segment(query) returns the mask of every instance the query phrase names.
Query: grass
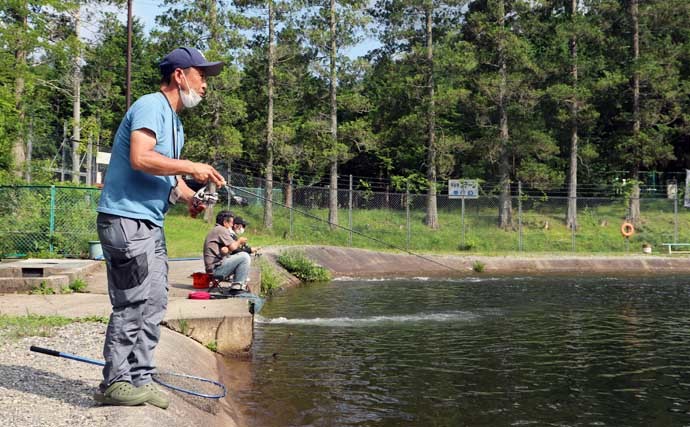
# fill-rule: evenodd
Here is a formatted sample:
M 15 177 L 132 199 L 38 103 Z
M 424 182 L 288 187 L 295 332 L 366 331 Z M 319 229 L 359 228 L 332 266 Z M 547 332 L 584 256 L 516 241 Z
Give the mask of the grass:
M 285 251 L 278 256 L 277 261 L 288 271 L 300 279 L 306 282 L 319 282 L 331 280 L 330 272 L 326 269 L 316 264 L 306 256 L 303 252 L 297 251 Z
M 34 287 L 30 290 L 29 294 L 34 295 L 51 295 L 55 294 L 55 290 L 51 287 L 45 281 L 41 281 L 39 285 Z
M 411 211 L 409 247 L 407 243 L 407 227 L 405 211 L 382 209 L 353 209 L 353 224 L 352 247 L 389 251 L 392 246 L 417 252 L 455 254 L 504 255 L 538 253 L 573 253 L 573 235 L 564 222 L 566 208 L 561 201 L 557 204 L 531 200 L 526 202 L 522 220 L 522 233 L 518 229 L 517 206 L 514 206 L 514 229 L 505 231 L 496 227 L 497 207 L 467 203 L 465 214 L 465 236 L 462 242 L 460 209 L 439 209 L 439 230 L 431 230 L 423 224 L 424 211 Z M 674 213 L 669 201 L 662 199 L 649 199 L 642 202 L 642 220 L 627 244 L 619 231 L 627 210 L 620 200 L 614 200 L 580 207 L 578 214 L 579 227 L 575 234 L 575 254 L 625 254 L 628 250 L 640 253 L 642 243 L 647 242 L 658 248 L 662 242 L 674 242 Z M 339 246 L 349 246 L 350 232 L 342 229 L 330 230 L 328 224 L 295 212 L 291 236 L 288 210 L 275 205 L 273 227 L 269 230 L 262 227 L 263 210 L 261 206 L 252 205 L 248 207 L 232 207 L 233 211 L 250 222 L 246 234 L 252 246 L 316 244 Z M 213 227 L 200 219 L 193 219 L 177 208 L 167 216 L 165 229 L 170 257 L 200 256 L 205 235 Z M 678 216 L 678 242 L 690 242 L 690 217 L 682 212 Z M 325 220 L 328 216 L 327 209 L 310 209 L 309 214 Z M 340 225 L 348 228 L 348 212 L 342 208 L 339 212 Z M 518 246 L 522 234 L 522 253 Z
M 281 282 L 280 277 L 276 271 L 271 265 L 271 264 L 262 258 L 258 258 L 258 265 L 260 269 L 261 275 L 261 288 L 260 292 L 261 296 L 267 296 L 271 295 L 274 291 L 280 287 Z
M 24 316 L 13 316 L 0 314 L 0 345 L 9 340 L 15 340 L 30 336 L 49 337 L 54 335 L 55 329 L 76 322 L 89 322 L 108 323 L 108 318 L 100 316 L 91 316 L 80 318 L 70 318 L 52 315 L 47 316 L 32 314 L 28 314 Z

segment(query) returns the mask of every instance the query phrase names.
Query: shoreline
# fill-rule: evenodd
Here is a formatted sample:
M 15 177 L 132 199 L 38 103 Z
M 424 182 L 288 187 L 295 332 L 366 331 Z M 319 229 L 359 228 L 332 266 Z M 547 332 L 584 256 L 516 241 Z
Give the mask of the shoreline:
M 251 351 L 237 357 L 224 357 L 211 351 L 192 339 L 166 328 L 162 328 L 162 339 L 156 354 L 156 362 L 162 368 L 221 380 L 228 388 L 228 395 L 216 413 L 205 412 L 176 395 L 172 395 L 173 403 L 167 411 L 147 406 L 132 408 L 95 406 L 89 393 L 97 386 L 100 374 L 97 368 L 83 368 L 78 362 L 52 359 L 29 353 L 27 344 L 31 342 L 73 353 L 99 358 L 102 344 L 102 328 L 75 324 L 58 330 L 56 337 L 30 337 L 20 340 L 21 344 L 4 343 L 2 349 L 7 358 L 0 365 L 6 372 L 0 383 L 1 418 L 10 420 L 9 425 L 26 425 L 26 417 L 38 417 L 41 425 L 51 426 L 79 424 L 86 420 L 88 424 L 129 427 L 154 425 L 189 425 L 189 420 L 203 420 L 203 425 L 234 426 L 252 425 L 246 417 L 250 412 L 233 399 L 233 395 L 252 389 L 252 370 L 262 368 L 251 356 Z M 335 279 L 384 279 L 426 277 L 431 278 L 452 278 L 518 275 L 628 275 L 690 275 L 690 257 L 639 254 L 615 256 L 581 255 L 503 255 L 499 256 L 432 254 L 411 254 L 327 246 L 275 246 L 263 248 L 265 258 L 281 276 L 281 289 L 299 286 L 301 282 L 277 264 L 276 258 L 283 250 L 300 250 L 315 262 L 331 271 Z M 171 292 L 179 297 L 189 291 L 187 272 L 183 269 L 171 275 Z M 105 275 L 100 271 L 89 279 L 91 292 L 104 292 Z M 65 339 L 64 330 L 78 338 Z M 477 272 L 476 262 L 483 264 L 483 271 Z M 17 294 L 15 299 L 31 300 Z M 67 294 L 62 301 L 71 301 Z M 10 374 L 18 378 L 7 379 Z M 49 298 L 33 296 L 42 300 Z M 82 340 L 78 334 L 85 334 Z

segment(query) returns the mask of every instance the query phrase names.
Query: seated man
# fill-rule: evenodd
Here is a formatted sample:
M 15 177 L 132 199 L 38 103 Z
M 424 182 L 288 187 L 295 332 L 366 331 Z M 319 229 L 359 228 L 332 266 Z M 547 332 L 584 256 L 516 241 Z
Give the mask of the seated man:
M 234 214 L 229 211 L 220 211 L 216 217 L 216 225 L 208 234 L 205 241 L 203 250 L 205 267 L 207 272 L 218 278 L 224 278 L 234 273 L 234 278 L 230 289 L 239 290 L 246 290 L 245 284 L 248 276 L 251 259 L 249 253 L 237 250 L 245 245 L 247 241 L 246 237 L 238 237 L 232 232 L 232 228 L 234 221 Z
M 234 218 L 234 221 L 232 227 L 233 232 L 236 239 L 243 234 L 248 224 L 239 216 Z M 246 243 L 238 248 L 233 254 L 242 251 L 247 253 L 251 255 L 256 255 L 260 248 L 252 248 Z

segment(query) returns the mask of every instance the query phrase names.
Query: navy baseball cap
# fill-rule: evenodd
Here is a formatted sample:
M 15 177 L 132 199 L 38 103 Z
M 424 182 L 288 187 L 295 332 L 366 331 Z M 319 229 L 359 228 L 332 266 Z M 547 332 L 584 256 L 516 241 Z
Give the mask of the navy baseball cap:
M 241 225 L 246 227 L 248 225 L 246 221 L 241 217 L 235 217 L 234 220 L 234 225 Z
M 159 67 L 162 75 L 166 76 L 170 74 L 177 68 L 185 69 L 191 67 L 199 68 L 204 70 L 206 76 L 216 76 L 223 70 L 224 62 L 208 62 L 200 51 L 192 47 L 182 47 L 176 49 L 171 52 L 160 62 Z

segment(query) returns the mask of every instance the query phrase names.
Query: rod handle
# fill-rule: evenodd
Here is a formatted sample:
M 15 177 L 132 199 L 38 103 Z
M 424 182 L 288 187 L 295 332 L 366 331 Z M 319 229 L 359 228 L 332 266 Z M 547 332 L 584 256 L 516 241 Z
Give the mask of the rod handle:
M 30 346 L 30 351 L 41 353 L 53 356 L 59 357 L 61 356 L 60 352 L 50 349 L 40 347 L 31 345 L 33 346 Z

